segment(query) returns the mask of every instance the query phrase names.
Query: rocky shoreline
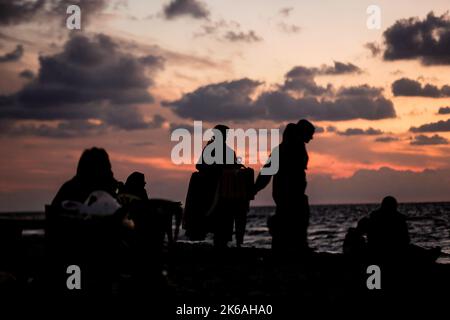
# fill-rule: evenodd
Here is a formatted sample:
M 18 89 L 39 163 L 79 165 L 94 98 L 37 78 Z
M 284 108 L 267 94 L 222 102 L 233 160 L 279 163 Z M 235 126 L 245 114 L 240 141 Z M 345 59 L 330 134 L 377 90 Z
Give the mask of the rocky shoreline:
M 368 290 L 366 284 L 368 276 L 366 272 L 367 264 L 350 260 L 342 254 L 335 254 L 315 252 L 306 255 L 294 257 L 278 257 L 273 255 L 271 250 L 247 247 L 241 248 L 230 248 L 218 251 L 208 244 L 200 243 L 179 242 L 170 247 L 166 247 L 162 257 L 163 281 L 147 291 L 141 287 L 138 295 L 149 294 L 160 297 L 177 305 L 181 303 L 281 303 L 294 300 L 306 307 L 325 305 L 332 305 L 336 306 L 351 303 L 365 303 L 382 300 L 388 301 L 393 297 L 401 297 L 408 301 L 448 301 L 450 280 L 450 265 L 435 264 L 427 266 L 406 266 L 382 274 L 382 290 Z M 11 259 L 2 261 L 0 268 L 0 292 L 6 294 L 14 292 L 39 295 L 40 288 L 45 287 L 42 277 L 45 272 L 45 244 L 43 236 L 33 236 L 22 240 L 17 252 L 6 253 L 14 255 L 16 263 L 11 263 Z M 130 276 L 125 267 L 114 280 L 110 294 L 114 296 L 126 296 L 138 294 L 130 284 Z

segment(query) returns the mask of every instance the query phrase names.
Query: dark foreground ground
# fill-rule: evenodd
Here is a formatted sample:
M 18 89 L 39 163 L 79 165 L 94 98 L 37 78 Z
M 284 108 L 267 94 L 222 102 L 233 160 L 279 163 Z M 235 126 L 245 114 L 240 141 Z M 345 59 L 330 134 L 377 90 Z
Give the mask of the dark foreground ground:
M 231 248 L 218 251 L 204 243 L 180 243 L 165 249 L 162 259 L 164 276 L 156 280 L 152 275 L 133 276 L 127 261 L 120 261 L 121 266 L 111 277 L 111 282 L 106 285 L 108 289 L 101 293 L 103 297 L 133 299 L 138 298 L 157 307 L 177 319 L 177 310 L 187 312 L 189 306 L 213 306 L 220 313 L 226 304 L 239 305 L 234 311 L 241 310 L 244 305 L 272 306 L 272 313 L 297 314 L 305 310 L 326 311 L 341 309 L 353 310 L 361 307 L 376 310 L 386 306 L 410 310 L 416 306 L 445 310 L 450 300 L 450 265 L 406 265 L 386 267 L 381 266 L 381 290 L 369 290 L 366 285 L 366 280 L 370 275 L 366 273 L 367 264 L 349 260 L 341 254 L 313 253 L 306 256 L 288 257 L 275 257 L 270 250 L 251 248 Z M 71 296 L 73 292 L 53 292 L 47 282 L 48 270 L 43 237 L 30 237 L 22 240 L 19 246 L 14 252 L 7 252 L 7 248 L 3 248 L 2 256 L 7 259 L 0 260 L 0 291 L 2 295 L 37 298 L 44 295 Z M 228 318 L 237 316 L 226 314 Z

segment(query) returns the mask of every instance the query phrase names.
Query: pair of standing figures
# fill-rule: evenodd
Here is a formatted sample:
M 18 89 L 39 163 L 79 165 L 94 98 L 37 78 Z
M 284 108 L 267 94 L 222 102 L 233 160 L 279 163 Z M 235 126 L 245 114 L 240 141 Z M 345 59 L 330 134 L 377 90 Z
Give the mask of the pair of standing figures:
M 222 143 L 223 161 L 207 164 L 204 160 L 206 146 L 203 151 L 201 161 L 196 165 L 197 172 L 193 173 L 190 182 L 186 202 L 183 222 L 187 237 L 193 240 L 203 240 L 208 232 L 212 232 L 214 236 L 214 244 L 218 247 L 226 246 L 232 237 L 234 224 L 237 246 L 242 244 L 245 231 L 246 217 L 249 207 L 249 203 L 259 191 L 263 189 L 270 183 L 272 176 L 259 174 L 255 183 L 253 170 L 245 167 L 238 163 L 234 152 L 225 143 L 228 127 L 219 124 L 215 129 L 215 136 L 209 141 L 207 146 L 213 143 L 219 136 Z M 272 194 L 276 207 L 276 214 L 269 218 L 268 225 L 272 238 L 272 248 L 277 251 L 292 250 L 308 250 L 307 229 L 309 222 L 309 208 L 308 199 L 305 193 L 307 184 L 306 179 L 306 173 L 308 162 L 308 156 L 305 145 L 313 138 L 315 128 L 309 121 L 301 119 L 297 124 L 289 123 L 284 130 L 282 142 L 273 151 L 265 167 L 270 167 L 273 161 L 278 161 L 278 170 L 273 176 L 273 190 Z M 226 161 L 226 154 L 232 154 L 234 161 Z

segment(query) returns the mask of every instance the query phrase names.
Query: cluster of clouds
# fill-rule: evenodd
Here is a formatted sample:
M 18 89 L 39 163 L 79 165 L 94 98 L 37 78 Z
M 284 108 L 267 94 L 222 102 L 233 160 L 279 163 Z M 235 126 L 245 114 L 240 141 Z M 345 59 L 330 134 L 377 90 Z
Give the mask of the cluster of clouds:
M 447 107 L 440 107 L 438 111 L 438 114 L 443 115 L 450 114 L 450 106 L 445 106 Z
M 255 30 L 249 30 L 245 31 L 241 30 L 240 24 L 234 21 L 227 21 L 222 19 L 215 21 L 211 18 L 211 13 L 206 4 L 198 0 L 172 0 L 163 7 L 162 16 L 168 20 L 172 20 L 186 17 L 206 21 L 201 27 L 202 31 L 194 34 L 195 37 L 209 36 L 213 36 L 220 41 L 226 41 L 234 43 L 253 43 L 263 41 L 263 37 L 258 34 Z M 289 34 L 295 34 L 300 32 L 301 28 L 295 24 L 286 22 L 294 8 L 288 7 L 279 10 L 278 15 L 283 19 L 277 25 L 278 29 L 284 33 Z
M 402 78 L 393 82 L 392 87 L 392 91 L 395 96 L 415 96 L 435 98 L 450 97 L 450 85 L 444 85 L 440 88 L 436 86 L 431 84 L 427 84 L 423 85 L 418 81 L 406 78 Z
M 210 84 L 202 86 L 191 92 L 184 94 L 180 99 L 171 101 L 164 101 L 162 105 L 168 107 L 180 117 L 208 121 L 224 121 L 231 120 L 244 122 L 248 121 L 269 119 L 275 121 L 283 121 L 304 118 L 321 121 L 347 120 L 358 119 L 376 120 L 395 117 L 396 115 L 392 102 L 383 96 L 381 88 L 372 87 L 366 84 L 357 86 L 335 88 L 330 84 L 324 87 L 317 84 L 315 80 L 315 76 L 326 75 L 338 75 L 362 72 L 360 68 L 350 63 L 335 62 L 333 66 L 322 66 L 318 68 L 310 68 L 302 66 L 296 66 L 286 73 L 284 83 L 276 85 L 276 89 L 262 90 L 254 99 L 253 96 L 263 82 L 246 78 Z
M 171 2 L 164 6 L 163 12 L 166 19 L 173 19 L 182 16 L 188 16 L 197 19 L 208 19 L 210 15 L 210 12 L 205 4 L 199 1 L 195 0 L 172 0 Z
M 129 130 L 160 127 L 163 121 L 160 115 L 150 120 L 145 119 L 138 105 L 153 103 L 155 98 L 147 91 L 154 83 L 152 77 L 160 70 L 164 68 L 164 61 L 162 57 L 150 55 L 138 57 L 121 50 L 120 45 L 108 36 L 101 34 L 91 37 L 79 33 L 68 39 L 60 53 L 39 57 L 39 71 L 36 76 L 24 71 L 20 74 L 31 79 L 22 89 L 11 95 L 0 96 L 0 119 L 2 131 L 17 134 L 21 133 L 63 137 L 102 131 L 113 128 Z M 46 124 L 36 125 L 19 123 L 23 120 L 56 121 L 56 126 Z
M 33 21 L 47 22 L 51 19 L 59 19 L 61 23 L 65 22 L 66 12 L 68 5 L 77 5 L 83 8 L 83 19 L 88 21 L 98 13 L 105 9 L 110 2 L 106 0 L 11 0 L 9 1 L 0 1 L 0 25 L 6 26 L 10 26 Z
M 423 21 L 417 18 L 402 19 L 396 22 L 383 33 L 386 48 L 383 54 L 384 59 L 390 61 L 405 59 L 419 59 L 423 65 L 450 65 L 450 17 L 448 12 L 438 17 L 431 11 Z
M 52 137 L 68 137 L 84 134 L 104 132 L 112 128 L 130 130 L 161 127 L 166 120 L 160 116 L 146 120 L 139 106 L 153 103 L 154 99 L 148 90 L 154 83 L 153 79 L 156 73 L 164 69 L 164 58 L 156 55 L 136 56 L 123 50 L 121 43 L 105 35 L 86 36 L 81 34 L 69 38 L 60 53 L 39 57 L 39 71 L 22 70 L 18 76 L 28 80 L 24 87 L 14 94 L 0 96 L 0 131 L 16 134 L 33 134 Z M 307 118 L 317 121 L 335 121 L 361 119 L 377 120 L 397 117 L 392 101 L 384 96 L 383 89 L 365 84 L 335 88 L 332 84 L 320 85 L 316 82 L 317 77 L 359 74 L 365 72 L 355 64 L 335 61 L 332 65 L 324 65 L 316 67 L 295 66 L 285 74 L 281 83 L 263 89 L 263 82 L 247 78 L 208 84 L 187 93 L 175 100 L 162 102 L 163 106 L 168 108 L 181 118 L 217 122 L 224 121 L 247 122 L 257 120 L 285 121 Z M 375 55 L 382 53 L 385 60 L 418 59 L 425 65 L 449 64 L 450 22 L 449 15 L 435 16 L 432 12 L 423 20 L 416 18 L 399 20 L 384 32 L 385 48 L 371 42 L 365 45 Z M 163 18 L 170 20 L 185 17 L 206 21 L 199 36 L 221 34 L 221 38 L 231 42 L 256 42 L 264 40 L 254 31 L 243 32 L 239 23 L 232 21 L 213 21 L 208 6 L 200 0 L 171 0 L 162 7 Z M 70 3 L 89 8 L 84 11 L 90 15 L 100 12 L 109 4 L 101 0 L 80 0 L 76 1 L 58 0 L 12 1 L 0 3 L 0 25 L 12 25 L 62 12 Z M 417 96 L 437 98 L 450 97 L 450 86 L 446 85 L 440 87 L 406 78 L 401 78 L 392 83 L 393 96 Z M 375 142 L 390 142 L 400 140 L 394 136 L 383 136 L 383 131 L 369 127 L 368 129 L 350 128 L 343 131 L 331 128 L 326 130 L 342 136 L 376 136 Z M 410 127 L 410 132 L 419 133 L 450 131 L 450 120 Z M 411 145 L 444 144 L 446 139 L 437 135 L 430 136 L 418 135 L 411 140 Z M 20 61 L 24 53 L 24 47 L 19 43 L 15 49 L 0 55 L 0 63 Z M 286 22 L 295 8 L 281 8 L 278 13 Z M 450 114 L 450 107 L 441 107 L 438 114 Z M 23 123 L 27 120 L 37 120 L 45 123 L 37 124 Z
M 418 127 L 411 127 L 410 130 L 412 132 L 450 132 L 450 119 L 446 120 L 441 120 L 437 122 L 434 122 L 422 125 Z
M 406 60 L 419 60 L 421 64 L 426 66 L 435 65 L 450 65 L 450 17 L 448 12 L 438 16 L 431 12 L 424 19 L 414 18 L 403 19 L 396 22 L 383 33 L 385 47 L 384 51 L 376 44 L 366 44 L 366 47 L 371 50 L 373 55 L 378 55 L 383 51 L 383 57 L 385 61 Z M 450 85 L 437 86 L 429 83 L 423 84 L 419 81 L 403 77 L 397 80 L 392 83 L 392 92 L 394 96 L 416 97 L 439 98 L 446 98 L 450 97 Z M 450 119 L 410 127 L 409 131 L 415 133 L 421 133 L 410 140 L 410 144 L 418 146 L 431 145 L 444 145 L 448 144 L 448 139 L 437 134 L 427 136 L 422 133 L 450 132 Z M 450 114 L 450 107 L 441 107 L 438 112 L 439 115 L 445 115 Z
M 413 140 L 411 140 L 410 144 L 413 145 L 422 145 L 420 146 L 427 145 L 439 145 L 448 144 L 448 139 L 445 138 L 436 134 L 432 136 L 420 135 L 415 136 Z
M 417 18 L 405 19 L 398 21 L 384 32 L 384 36 L 386 48 L 382 57 L 386 60 L 417 59 L 424 65 L 450 65 L 450 16 L 446 13 L 438 17 L 431 11 L 423 21 Z M 445 85 L 439 87 L 435 85 L 427 83 L 423 84 L 416 80 L 405 78 L 401 78 L 392 83 L 392 91 L 395 96 L 410 96 L 434 98 L 441 98 L 450 97 L 450 85 Z M 410 132 L 417 133 L 425 133 L 450 132 L 450 119 L 420 125 L 420 126 L 410 128 Z M 428 145 L 446 145 L 449 143 L 448 139 L 437 134 L 429 136 L 422 134 L 418 134 L 410 142 L 411 145 L 421 146 Z M 440 107 L 438 114 L 443 115 L 450 114 L 450 107 Z
M 337 131 L 337 134 L 345 136 L 354 136 L 367 135 L 372 136 L 379 135 L 383 134 L 383 131 L 370 127 L 367 129 L 353 128 L 349 128 L 344 131 Z

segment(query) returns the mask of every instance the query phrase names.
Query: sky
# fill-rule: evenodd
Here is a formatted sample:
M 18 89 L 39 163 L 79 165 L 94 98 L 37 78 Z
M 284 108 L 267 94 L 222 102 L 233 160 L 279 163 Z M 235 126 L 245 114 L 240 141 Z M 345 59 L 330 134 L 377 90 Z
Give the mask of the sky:
M 132 171 L 144 172 L 147 180 L 147 190 L 151 197 L 166 198 L 184 202 L 190 176 L 195 169 L 193 164 L 176 165 L 171 159 L 171 152 L 176 143 L 170 139 L 175 128 L 192 128 L 194 121 L 202 121 L 205 130 L 221 122 L 232 128 L 283 129 L 287 123 L 307 118 L 319 129 L 307 147 L 310 156 L 307 193 L 312 204 L 378 202 L 389 193 L 402 202 L 450 201 L 450 20 L 448 0 L 418 1 L 376 1 L 212 0 L 116 1 L 94 0 L 34 0 L 6 1 L 0 0 L 0 211 L 41 210 L 50 202 L 60 186 L 74 175 L 78 159 L 84 149 L 96 146 L 105 148 L 109 153 L 115 177 L 123 182 Z M 68 30 L 66 7 L 75 3 L 81 8 L 81 30 Z M 272 205 L 271 187 L 257 195 L 251 205 Z M 369 28 L 366 21 L 379 17 L 367 8 L 375 4 L 379 10 L 380 28 Z M 256 173 L 262 164 L 251 164 Z

